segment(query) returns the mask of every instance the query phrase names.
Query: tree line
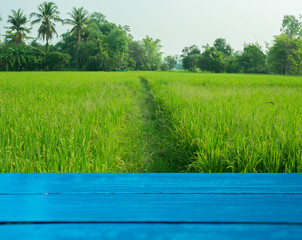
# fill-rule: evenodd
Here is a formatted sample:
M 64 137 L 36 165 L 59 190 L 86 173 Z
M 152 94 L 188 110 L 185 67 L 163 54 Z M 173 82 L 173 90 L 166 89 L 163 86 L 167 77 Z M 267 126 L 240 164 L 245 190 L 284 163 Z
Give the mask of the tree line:
M 140 41 L 136 41 L 131 34 L 128 26 L 121 26 L 108 21 L 102 13 L 96 12 L 90 14 L 83 8 L 74 8 L 68 14 L 70 18 L 66 19 L 60 18 L 60 13 L 56 4 L 52 2 L 45 1 L 37 7 L 37 11 L 30 14 L 29 18 L 25 15 L 22 9 L 12 10 L 7 21 L 9 25 L 4 36 L 4 42 L 0 43 L 0 70 L 5 71 L 30 71 L 49 70 L 53 71 L 68 70 L 97 71 L 109 71 L 130 69 L 139 70 L 149 70 L 168 69 L 169 65 L 162 60 L 161 44 L 160 40 L 147 36 Z M 72 29 L 61 35 L 61 41 L 52 46 L 50 42 L 55 36 L 58 37 L 56 29 L 56 24 L 64 24 L 69 25 Z M 38 39 L 44 40 L 45 45 L 40 44 L 37 40 L 32 38 L 30 34 L 34 25 L 38 25 Z M 25 43 L 30 41 L 30 45 Z
M 0 71 L 54 71 L 69 70 L 92 71 L 139 70 L 147 71 L 168 70 L 176 68 L 196 72 L 201 71 L 236 73 L 268 73 L 297 75 L 302 73 L 302 17 L 298 18 L 292 15 L 284 16 L 280 35 L 274 36 L 273 45 L 267 44 L 265 52 L 258 43 L 245 44 L 242 51 L 234 51 L 224 38 L 217 38 L 212 45 L 208 44 L 200 48 L 196 45 L 184 48 L 180 57 L 176 55 L 163 58 L 161 41 L 148 36 L 139 41 L 135 40 L 131 34 L 129 26 L 122 26 L 108 21 L 102 13 L 96 12 L 90 13 L 82 7 L 72 9 L 67 19 L 62 19 L 56 3 L 45 1 L 38 6 L 36 11 L 31 13 L 28 18 L 22 9 L 12 10 L 6 22 L 10 25 L 5 28 L 4 42 L 0 42 Z M 51 40 L 58 35 L 56 28 L 56 24 L 68 25 L 72 29 L 61 35 L 61 39 L 55 44 L 50 44 Z M 30 37 L 34 25 L 38 26 L 37 39 Z M 39 44 L 38 39 L 43 41 L 45 45 Z
M 281 34 L 274 37 L 272 46 L 266 45 L 267 50 L 265 52 L 258 43 L 252 43 L 244 45 L 243 51 L 234 51 L 224 38 L 220 38 L 216 39 L 212 46 L 208 45 L 204 46 L 200 49 L 195 45 L 184 48 L 181 55 L 184 69 L 195 72 L 202 71 L 208 71 L 218 73 L 224 72 L 231 73 L 255 73 L 286 74 L 297 75 L 302 74 L 302 15 L 299 19 L 292 15 L 288 15 L 283 18 L 281 30 Z

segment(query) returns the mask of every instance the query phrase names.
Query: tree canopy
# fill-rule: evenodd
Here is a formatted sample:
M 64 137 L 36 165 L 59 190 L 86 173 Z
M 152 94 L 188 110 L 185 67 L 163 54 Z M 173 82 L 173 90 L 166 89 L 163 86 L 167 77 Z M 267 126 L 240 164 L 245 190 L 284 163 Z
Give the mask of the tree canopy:
M 11 26 L 7 27 L 8 30 L 5 37 L 6 38 L 6 42 L 14 42 L 19 45 L 20 44 L 24 44 L 24 39 L 30 38 L 26 35 L 29 34 L 31 30 L 31 28 L 27 28 L 26 25 L 28 22 L 28 20 L 21 9 L 16 10 L 18 11 L 12 10 L 12 14 L 8 16 L 8 21 L 7 21 L 10 25 Z
M 57 5 L 53 2 L 44 1 L 37 6 L 37 11 L 30 14 L 30 22 L 22 9 L 12 10 L 8 17 L 5 38 L 5 42 L 0 42 L 0 71 L 26 71 L 51 70 L 55 71 L 68 70 L 91 71 L 105 71 L 130 70 L 151 71 L 181 69 L 195 72 L 206 71 L 217 73 L 227 72 L 232 73 L 265 73 L 288 74 L 302 74 L 302 16 L 288 15 L 284 16 L 280 30 L 281 34 L 274 37 L 273 43 L 264 50 L 259 43 L 246 43 L 241 51 L 234 51 L 230 44 L 223 38 L 218 38 L 211 44 L 200 47 L 196 45 L 184 47 L 180 56 L 163 56 L 161 40 L 147 36 L 140 40 L 136 40 L 130 33 L 130 26 L 122 26 L 109 21 L 104 14 L 97 12 L 90 13 L 83 7 L 78 8 L 74 7 L 68 12 L 69 18 L 63 20 L 60 16 L 60 12 Z M 58 36 L 56 23 L 65 24 L 71 27 L 68 31 Z M 37 38 L 31 37 L 32 31 L 28 24 L 38 25 Z M 55 44 L 51 44 L 51 40 L 56 36 L 60 38 Z M 44 47 L 39 43 L 38 38 L 46 43 Z
M 30 22 L 33 25 L 37 24 L 41 24 L 38 30 L 38 37 L 41 37 L 45 42 L 46 40 L 46 52 L 48 52 L 48 48 L 49 42 L 53 37 L 53 35 L 59 36 L 55 28 L 56 27 L 55 23 L 58 22 L 63 23 L 63 20 L 60 18 L 58 8 L 55 3 L 51 2 L 46 2 L 47 1 L 44 2 L 38 6 L 38 12 L 35 12 L 31 13 L 30 18 L 36 18 Z

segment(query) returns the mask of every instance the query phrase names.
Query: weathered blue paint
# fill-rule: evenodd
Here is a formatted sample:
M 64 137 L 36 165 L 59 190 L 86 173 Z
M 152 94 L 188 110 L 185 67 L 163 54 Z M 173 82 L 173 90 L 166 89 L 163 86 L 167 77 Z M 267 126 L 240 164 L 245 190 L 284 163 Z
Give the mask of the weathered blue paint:
M 302 174 L 0 174 L 0 194 L 21 194 L 58 193 L 63 194 L 73 193 L 80 194 L 103 193 L 265 193 L 302 193 Z
M 243 239 L 302 239 L 302 174 L 0 174 L 0 225 L 0 236 L 6 239 L 106 239 L 233 239 L 239 238 Z
M 31 240 L 83 239 L 88 240 L 92 239 L 111 240 L 122 240 L 126 239 L 135 240 L 143 240 L 156 239 L 161 240 L 165 239 L 178 240 L 231 240 L 238 239 L 253 240 L 257 239 L 274 240 L 281 240 L 286 239 L 297 240 L 301 240 L 302 232 L 301 226 L 289 225 L 251 225 L 241 224 L 231 225 L 223 224 L 219 225 L 215 224 L 208 224 L 204 225 L 200 224 L 181 224 L 177 225 L 167 224 L 80 224 L 49 224 L 45 225 L 12 225 L 0 226 L 0 234 L 7 237 L 2 239 Z
M 282 195 L 276 194 L 272 195 L 246 194 L 121 194 L 63 195 L 51 194 L 49 195 L 4 195 L 0 196 L 0 222 L 83 222 L 87 221 L 110 222 L 219 222 L 232 222 L 239 223 L 243 222 L 294 223 L 302 223 L 302 194 L 297 194 Z

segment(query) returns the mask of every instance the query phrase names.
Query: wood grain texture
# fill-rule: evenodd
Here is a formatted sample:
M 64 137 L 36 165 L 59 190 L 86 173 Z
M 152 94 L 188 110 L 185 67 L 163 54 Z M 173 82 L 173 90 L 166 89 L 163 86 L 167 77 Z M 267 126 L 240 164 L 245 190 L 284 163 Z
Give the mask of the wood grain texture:
M 208 222 L 227 223 L 302 223 L 302 195 L 298 195 L 292 194 L 284 195 L 234 194 L 116 194 L 72 195 L 0 195 L 0 222 L 101 222 L 187 222 L 210 223 Z
M 52 224 L 45 225 L 4 225 L 0 226 L 0 234 L 7 237 L 6 239 L 38 240 L 43 239 L 43 240 L 76 239 L 83 239 L 87 240 L 91 239 L 114 240 L 128 239 L 135 240 L 146 240 L 153 239 L 160 240 L 167 239 L 176 240 L 183 239 L 198 240 L 203 239 L 214 240 L 227 240 L 240 239 L 253 240 L 257 239 L 276 240 L 287 239 L 296 240 L 300 240 L 302 235 L 302 229 L 300 226 L 252 225 L 246 225 L 242 224 L 230 225 L 223 224 L 219 225 L 213 224 L 204 225 L 196 224 L 147 224 Z
M 138 239 L 236 239 L 302 239 L 302 174 L 0 174 L 0 236 L 6 239 Z
M 0 174 L 0 194 L 38 194 L 45 193 L 68 194 L 121 193 L 159 193 L 163 194 L 176 193 L 199 193 L 203 194 L 212 193 L 253 194 L 277 194 L 281 193 L 296 194 L 302 194 L 302 174 Z

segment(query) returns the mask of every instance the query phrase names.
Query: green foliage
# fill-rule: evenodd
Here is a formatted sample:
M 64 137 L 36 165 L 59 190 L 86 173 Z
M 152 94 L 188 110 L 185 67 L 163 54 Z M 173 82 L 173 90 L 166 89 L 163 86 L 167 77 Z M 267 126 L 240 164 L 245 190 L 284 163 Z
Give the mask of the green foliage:
M 246 73 L 265 73 L 266 71 L 266 56 L 263 52 L 260 45 L 256 43 L 254 44 L 248 44 L 244 46 L 244 48 L 243 52 L 240 56 L 239 59 L 239 63 L 241 72 Z
M 302 36 L 302 22 L 293 15 L 285 15 L 282 22 L 281 32 L 286 34 L 287 35 L 292 39 L 298 36 Z
M 199 71 L 199 69 L 203 70 L 217 73 L 224 72 L 226 63 L 226 59 L 230 57 L 232 53 L 232 48 L 227 44 L 225 39 L 219 38 L 214 42 L 214 46 L 211 47 L 208 45 L 203 48 L 205 49 L 203 53 L 201 53 L 200 49 L 195 45 L 190 46 L 183 49 L 181 57 L 182 57 L 183 68 L 190 71 L 197 72 Z
M 107 20 L 104 14 L 97 12 L 90 14 L 83 8 L 74 8 L 68 13 L 70 17 L 64 21 L 60 18 L 57 4 L 45 1 L 38 6 L 38 11 L 30 14 L 32 25 L 39 24 L 38 37 L 46 42 L 44 53 L 41 45 L 35 40 L 28 46 L 23 46 L 19 48 L 14 45 L 24 45 L 25 40 L 31 38 L 27 35 L 32 30 L 26 27 L 28 20 L 21 9 L 12 12 L 8 19 L 9 26 L 5 38 L 5 45 L 8 49 L 2 49 L 2 70 L 12 71 L 17 70 L 58 70 L 101 71 L 136 70 L 146 71 L 169 70 L 174 68 L 188 70 L 193 72 L 208 71 L 215 73 L 261 73 L 302 74 L 301 38 L 302 32 L 302 15 L 299 19 L 292 15 L 284 16 L 281 29 L 283 33 L 275 39 L 266 56 L 258 43 L 245 45 L 242 52 L 234 52 L 232 48 L 223 37 L 215 40 L 211 47 L 208 43 L 201 51 L 196 44 L 183 49 L 179 60 L 176 56 L 169 56 L 163 59 L 162 46 L 160 40 L 147 36 L 140 41 L 135 40 L 130 33 L 130 27 L 118 25 Z M 71 30 L 63 34 L 61 40 L 54 45 L 49 45 L 50 40 L 56 35 L 56 23 L 64 23 L 72 26 Z M 59 63 L 54 63 L 56 58 Z
M 302 73 L 302 42 L 301 40 L 298 44 L 300 45 L 299 48 L 294 49 L 292 50 L 292 54 L 287 58 L 289 58 L 289 62 L 290 68 L 289 74 L 294 75 L 301 75 Z
M 55 28 L 55 23 L 58 22 L 63 23 L 63 20 L 59 17 L 60 11 L 59 13 L 58 8 L 55 3 L 51 2 L 45 2 L 47 1 L 44 2 L 38 6 L 38 12 L 35 12 L 31 13 L 30 18 L 36 18 L 30 22 L 33 25 L 37 24 L 41 24 L 38 30 L 38 37 L 41 38 L 46 41 L 46 53 L 48 52 L 48 48 L 49 42 L 53 37 L 53 35 L 58 35 Z
M 20 45 L 10 44 L 12 45 L 4 45 L 0 46 L 0 70 L 3 71 L 38 71 L 43 69 L 44 68 L 45 56 L 43 51 L 38 49 L 38 48 L 30 46 Z
M 147 70 L 151 71 L 158 70 L 161 68 L 162 62 L 162 56 L 160 40 L 152 38 L 148 36 L 141 41 L 134 41 L 130 38 L 129 37 L 128 50 L 128 56 L 130 60 L 128 61 L 133 63 L 133 67 L 137 70 L 141 70 L 145 71 Z
M 18 46 L 12 45 L 8 47 L 3 45 L 0 48 L 0 69 L 3 71 L 14 71 L 12 70 L 18 71 L 23 70 L 23 68 L 26 63 L 26 49 L 22 46 Z
M 242 69 L 241 62 L 242 64 L 241 58 L 242 52 L 237 51 L 231 56 L 227 59 L 226 64 L 226 72 L 229 73 L 242 73 Z
M 81 38 L 77 37 L 77 35 L 73 36 L 68 33 L 62 35 L 63 41 L 57 44 L 58 51 L 62 51 L 72 56 L 72 64 L 77 66 L 77 70 L 104 71 L 124 69 L 135 66 L 134 60 L 129 57 L 129 46 L 131 41 L 127 27 L 117 26 L 116 24 L 108 22 L 103 14 L 99 13 L 93 13 L 89 18 L 87 12 L 82 8 L 73 10 L 72 17 L 69 22 L 73 21 L 75 25 L 76 19 L 82 19 L 81 27 L 77 27 L 81 30 Z
M 95 28 L 98 29 L 99 29 L 104 25 L 108 23 L 108 19 L 107 21 L 106 16 L 99 12 L 95 12 L 91 14 L 90 18 L 90 22 L 97 27 Z
M 212 47 L 206 48 L 204 52 L 203 51 L 202 56 L 199 63 L 200 69 L 207 71 L 218 73 L 220 73 L 224 71 L 225 66 L 225 62 L 223 56 L 223 54 L 217 50 L 218 49 L 214 46 Z
M 48 68 L 48 70 L 53 71 L 61 71 L 67 68 L 69 65 L 71 57 L 69 54 L 65 54 L 58 52 L 52 52 L 48 53 L 46 58 L 45 63 Z
M 217 51 L 221 52 L 225 57 L 228 57 L 232 55 L 233 50 L 230 45 L 226 43 L 226 40 L 222 38 L 217 38 L 219 39 L 216 39 L 213 45 L 215 48 L 216 46 Z
M 146 70 L 152 70 L 150 71 L 159 70 L 161 65 L 162 59 L 162 54 L 161 50 L 162 46 L 159 39 L 154 39 L 148 36 L 142 40 L 142 44 L 145 50 L 146 60 L 145 67 L 146 65 Z
M 109 33 L 108 31 L 108 35 L 105 35 L 104 42 L 107 51 L 111 61 L 112 70 L 117 69 L 123 69 L 127 68 L 128 48 L 128 42 L 127 33 L 120 27 L 114 26 L 114 27 Z
M 106 71 L 110 70 L 110 62 L 109 55 L 105 53 L 98 53 L 97 55 L 93 56 L 89 56 L 87 60 L 86 69 L 86 70 L 93 71 Z
M 284 74 L 302 74 L 301 54 L 302 44 L 302 38 L 299 37 L 292 39 L 287 34 L 282 34 L 275 37 L 274 44 L 269 50 L 268 55 L 268 62 L 270 70 L 275 73 Z
M 81 41 L 82 31 L 90 22 L 89 15 L 88 11 L 83 8 L 84 7 L 79 8 L 75 8 L 74 6 L 71 13 L 67 13 L 69 14 L 71 18 L 69 19 L 65 19 L 65 24 L 68 24 L 74 27 L 70 30 L 70 33 L 74 34 L 76 36 L 78 45 Z
M 8 31 L 6 32 L 5 41 L 8 43 L 14 42 L 17 44 L 24 44 L 24 40 L 30 38 L 26 35 L 30 33 L 31 28 L 27 28 L 26 25 L 28 22 L 27 17 L 24 15 L 23 10 L 19 9 L 17 11 L 13 10 L 12 11 L 12 15 L 8 15 L 8 23 L 12 24 L 11 25 L 10 27 L 7 27 Z
M 168 65 L 168 69 L 170 70 L 176 67 L 177 63 L 177 60 L 175 56 L 168 56 L 164 58 L 165 63 Z
M 189 55 L 200 54 L 201 54 L 201 52 L 199 48 L 195 45 L 193 45 L 189 47 L 185 47 L 182 51 L 182 53 L 181 57 L 183 58 Z
M 201 57 L 202 57 L 201 54 L 191 54 L 186 56 L 182 58 L 183 67 L 186 71 L 187 70 L 195 72 L 199 66 L 200 65 Z
M 68 33 L 61 34 L 62 40 L 55 45 L 56 52 L 57 51 L 59 51 L 63 53 L 67 53 L 74 57 L 74 61 L 75 59 L 77 46 L 77 41 L 76 36 Z
M 162 62 L 161 69 L 162 71 L 166 71 L 171 70 L 168 64 L 164 62 L 163 64 Z
M 302 57 L 301 53 L 302 45 L 302 22 L 293 15 L 286 15 L 283 20 L 282 25 L 281 31 L 284 32 L 280 35 L 275 37 L 273 45 L 269 49 L 267 61 L 269 66 L 270 71 L 274 73 L 289 74 L 302 74 Z
M 182 55 L 181 55 L 183 67 L 186 70 L 192 71 L 196 71 L 199 66 L 199 64 L 201 57 L 201 52 L 199 48 L 195 45 L 193 45 L 189 47 L 185 47 L 182 51 Z
M 88 11 L 84 10 L 83 6 L 82 8 L 73 8 L 72 12 L 70 13 L 69 14 L 71 18 L 69 19 L 65 19 L 65 23 L 73 26 L 69 33 L 72 34 L 74 34 L 77 40 L 76 45 L 76 54 L 75 56 L 76 68 L 78 68 L 78 59 L 79 49 L 79 45 L 81 41 L 82 35 L 83 34 L 82 30 L 88 26 L 91 22 L 90 23 L 89 15 Z
M 40 71 L 44 69 L 45 63 L 45 54 L 44 50 L 42 46 L 38 47 L 28 46 L 26 47 L 27 51 L 26 60 L 26 64 L 23 70 L 26 71 Z
M 102 71 L 110 70 L 109 67 L 110 67 L 109 62 L 109 56 L 105 49 L 103 48 L 102 44 L 103 43 L 99 40 L 95 41 L 90 41 L 86 43 L 84 42 L 79 45 L 79 66 L 84 70 L 97 71 L 104 70 Z
M 130 41 L 128 46 L 129 50 L 129 55 L 130 59 L 134 62 L 133 67 L 134 68 L 137 70 L 146 70 L 146 64 L 147 60 L 144 47 L 140 41 Z

